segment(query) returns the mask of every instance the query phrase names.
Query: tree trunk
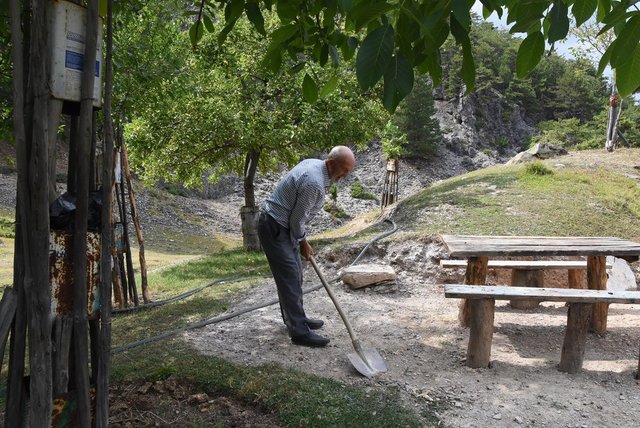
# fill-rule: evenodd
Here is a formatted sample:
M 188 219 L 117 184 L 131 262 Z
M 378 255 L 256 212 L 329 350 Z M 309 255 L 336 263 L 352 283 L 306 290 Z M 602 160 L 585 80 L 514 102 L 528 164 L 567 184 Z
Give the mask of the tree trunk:
M 260 152 L 256 150 L 251 150 L 246 154 L 244 173 L 244 183 L 245 206 L 240 210 L 243 238 L 243 245 L 246 251 L 259 251 L 261 248 L 257 232 L 258 207 L 256 207 L 255 198 L 255 192 L 254 183 Z
M 621 101 L 617 92 L 615 81 L 615 72 L 612 78 L 612 91 L 609 102 L 609 111 L 607 127 L 607 135 L 605 147 L 607 151 L 611 152 L 615 150 L 617 145 L 618 133 L 617 129 L 621 111 Z

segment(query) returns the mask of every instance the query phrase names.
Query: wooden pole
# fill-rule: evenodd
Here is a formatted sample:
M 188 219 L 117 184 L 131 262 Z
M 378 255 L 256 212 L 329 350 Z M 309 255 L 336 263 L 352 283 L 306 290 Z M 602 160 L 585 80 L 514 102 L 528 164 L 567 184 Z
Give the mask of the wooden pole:
M 122 205 L 122 211 L 123 217 L 121 218 L 123 229 L 123 250 L 126 262 L 126 272 L 129 291 L 130 296 L 133 300 L 135 306 L 139 305 L 133 265 L 132 261 L 130 241 L 129 239 L 126 204 L 124 185 L 125 179 L 123 175 L 120 184 L 120 189 Z M 124 161 L 122 149 L 123 143 L 122 137 L 120 134 L 121 161 L 121 165 L 123 165 Z M 124 172 L 124 167 L 121 168 Z
M 578 372 L 582 367 L 584 356 L 586 341 L 586 336 L 592 311 L 592 304 L 576 303 L 570 303 L 568 311 L 566 331 L 562 349 L 561 360 L 559 366 L 560 371 L 572 374 Z
M 606 261 L 606 256 L 589 256 L 587 259 L 587 285 L 589 289 L 598 290 L 607 290 L 607 284 Z M 607 327 L 608 307 L 608 303 L 593 303 L 593 315 L 591 318 L 591 329 L 598 334 L 605 334 Z
M 149 303 L 151 300 L 149 296 L 148 287 L 147 270 L 143 235 L 137 211 L 134 192 L 126 148 L 123 140 L 121 146 L 122 152 L 123 164 L 122 166 L 127 184 L 131 213 L 132 222 L 133 222 L 139 247 L 139 255 L 141 279 L 141 290 L 144 303 Z
M 11 50 L 13 66 L 12 80 L 13 84 L 13 121 L 18 171 L 16 203 L 16 222 L 14 248 L 14 270 L 13 274 L 14 286 L 17 295 L 16 314 L 11 331 L 9 367 L 7 384 L 7 398 L 5 410 L 5 427 L 23 427 L 23 410 L 25 406 L 25 392 L 23 380 L 25 367 L 27 310 L 26 296 L 24 291 L 27 278 L 27 268 L 31 266 L 28 243 L 27 224 L 27 207 L 28 185 L 26 125 L 27 120 L 25 103 L 26 93 L 26 82 L 24 77 L 28 72 L 28 56 L 24 56 L 25 48 L 23 42 L 23 28 L 28 35 L 30 24 L 28 18 L 21 22 L 21 16 L 29 17 L 29 10 L 20 11 L 19 0 L 9 0 L 9 6 L 11 33 Z M 25 2 L 24 9 L 28 8 Z
M 584 280 L 584 275 L 582 271 L 578 269 L 568 269 L 568 287 L 571 288 L 582 289 L 586 288 L 586 283 Z
M 88 201 L 90 178 L 90 146 L 94 131 L 93 126 L 93 96 L 98 26 L 98 0 L 88 0 L 87 7 L 84 62 L 81 80 L 81 93 L 79 127 L 79 137 L 76 153 L 77 168 L 76 183 L 77 192 L 73 244 L 73 280 L 74 288 L 73 311 L 74 329 L 73 334 L 75 365 L 75 387 L 77 410 L 77 424 L 82 427 L 89 427 L 91 423 L 91 406 L 89 392 L 89 374 L 87 296 L 87 243 Z
M 490 366 L 490 356 L 492 343 L 495 303 L 495 299 L 473 299 L 468 301 L 470 312 L 470 332 L 466 363 L 468 367 L 477 368 L 485 368 Z
M 66 316 L 57 316 L 55 321 L 54 328 L 55 346 L 54 367 L 53 394 L 56 395 L 68 392 L 69 380 L 69 361 L 72 338 L 73 318 Z
M 472 285 L 484 285 L 486 282 L 488 259 L 488 257 L 481 256 L 483 257 L 472 257 L 468 259 L 464 283 Z M 471 310 L 469 300 L 465 299 L 460 303 L 459 316 L 459 322 L 462 327 L 470 327 L 471 317 Z
M 111 327 L 112 265 L 114 244 L 113 239 L 113 205 L 112 201 L 114 180 L 113 171 L 114 135 L 111 108 L 113 81 L 112 61 L 113 41 L 112 0 L 107 1 L 107 25 L 105 75 L 104 119 L 105 126 L 104 136 L 102 174 L 102 210 L 101 217 L 102 221 L 100 270 L 101 274 L 100 293 L 100 324 L 96 382 L 96 428 L 107 428 L 109 424 L 109 382 L 111 347 Z

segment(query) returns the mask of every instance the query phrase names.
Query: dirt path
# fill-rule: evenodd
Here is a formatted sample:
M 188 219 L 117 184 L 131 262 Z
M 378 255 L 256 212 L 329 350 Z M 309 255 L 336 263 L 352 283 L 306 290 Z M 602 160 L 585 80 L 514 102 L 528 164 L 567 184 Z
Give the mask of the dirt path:
M 334 287 L 337 296 L 363 343 L 380 351 L 390 370 L 374 379 L 366 379 L 355 372 L 345 356 L 353 350 L 346 330 L 326 293 L 321 289 L 304 296 L 308 315 L 325 319 L 326 325 L 320 332 L 333 340 L 326 349 L 312 349 L 291 345 L 281 320 L 277 304 L 186 334 L 202 352 L 227 358 L 241 364 L 253 365 L 272 362 L 361 386 L 396 386 L 411 398 L 440 404 L 440 418 L 446 426 L 459 427 L 485 426 L 576 427 L 636 427 L 640 418 L 640 383 L 635 380 L 640 332 L 640 305 L 611 305 L 607 333 L 603 338 L 591 334 L 588 338 L 584 368 L 579 374 L 570 375 L 557 371 L 566 320 L 566 306 L 549 302 L 534 310 L 513 310 L 504 302 L 497 302 L 491 369 L 469 369 L 464 363 L 469 330 L 460 327 L 457 322 L 458 300 L 445 298 L 439 282 L 456 280 L 455 274 L 443 274 L 436 262 L 445 255 L 439 242 L 427 238 L 423 242 L 381 243 L 371 252 L 379 255 L 369 261 L 391 264 L 399 275 L 398 286 L 380 292 L 373 289 L 352 291 L 340 285 Z M 348 264 L 354 251 L 346 249 L 343 254 L 320 254 L 318 258 L 328 278 L 336 277 L 339 268 Z M 275 287 L 270 281 L 256 289 L 249 298 L 237 304 L 235 310 L 276 298 Z M 320 283 L 309 266 L 306 272 L 306 287 Z

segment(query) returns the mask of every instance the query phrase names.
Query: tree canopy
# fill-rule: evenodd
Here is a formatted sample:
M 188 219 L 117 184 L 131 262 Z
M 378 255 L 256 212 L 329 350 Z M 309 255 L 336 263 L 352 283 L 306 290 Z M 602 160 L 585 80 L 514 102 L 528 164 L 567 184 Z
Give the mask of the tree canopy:
M 461 47 L 463 55 L 460 74 L 468 90 L 473 90 L 477 71 L 470 38 L 473 0 L 395 1 L 373 0 L 194 0 L 190 11 L 196 18 L 190 30 L 191 41 L 195 46 L 206 31 L 217 33 L 220 42 L 224 41 L 241 16 L 246 15 L 256 31 L 269 39 L 269 44 L 263 56 L 263 65 L 274 72 L 280 70 L 287 56 L 299 62 L 301 71 L 311 61 L 323 66 L 329 64 L 336 66 L 356 54 L 356 73 L 360 88 L 367 92 L 383 80 L 382 100 L 386 109 L 393 112 L 401 100 L 412 91 L 415 72 L 428 73 L 436 84 L 442 79 L 441 49 L 450 34 Z M 571 26 L 579 27 L 589 20 L 595 20 L 602 33 L 613 28 L 616 36 L 602 55 L 598 69 L 600 74 L 608 64 L 616 71 L 619 92 L 624 97 L 636 91 L 640 85 L 640 12 L 634 0 L 481 0 L 485 20 L 494 13 L 501 17 L 505 14 L 510 33 L 523 35 L 516 57 L 517 76 L 521 78 L 533 70 L 543 57 L 546 48 L 565 38 Z M 280 21 L 272 30 L 265 27 L 264 11 L 274 11 Z M 218 7 L 224 8 L 224 22 L 216 20 L 213 11 Z M 319 84 L 313 78 L 305 84 L 308 89 Z

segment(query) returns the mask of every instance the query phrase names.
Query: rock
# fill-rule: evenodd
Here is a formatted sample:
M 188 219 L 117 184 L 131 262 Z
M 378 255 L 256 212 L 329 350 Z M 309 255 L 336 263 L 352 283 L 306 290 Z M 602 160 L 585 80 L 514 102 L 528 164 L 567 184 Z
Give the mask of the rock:
M 607 256 L 607 265 L 611 264 L 611 269 L 607 269 L 608 278 L 607 281 L 607 290 L 618 290 L 622 291 L 629 290 L 636 290 L 637 288 L 636 279 L 634 273 L 627 262 L 622 259 L 610 256 Z
M 340 277 L 343 282 L 356 289 L 383 282 L 394 281 L 397 277 L 395 272 L 391 266 L 372 264 L 362 264 L 358 265 L 350 266 L 341 270 Z
M 505 165 L 513 165 L 535 160 L 539 160 L 546 159 L 561 155 L 567 154 L 567 152 L 564 148 L 548 144 L 538 143 L 533 147 L 523 152 L 519 153 L 507 162 Z

